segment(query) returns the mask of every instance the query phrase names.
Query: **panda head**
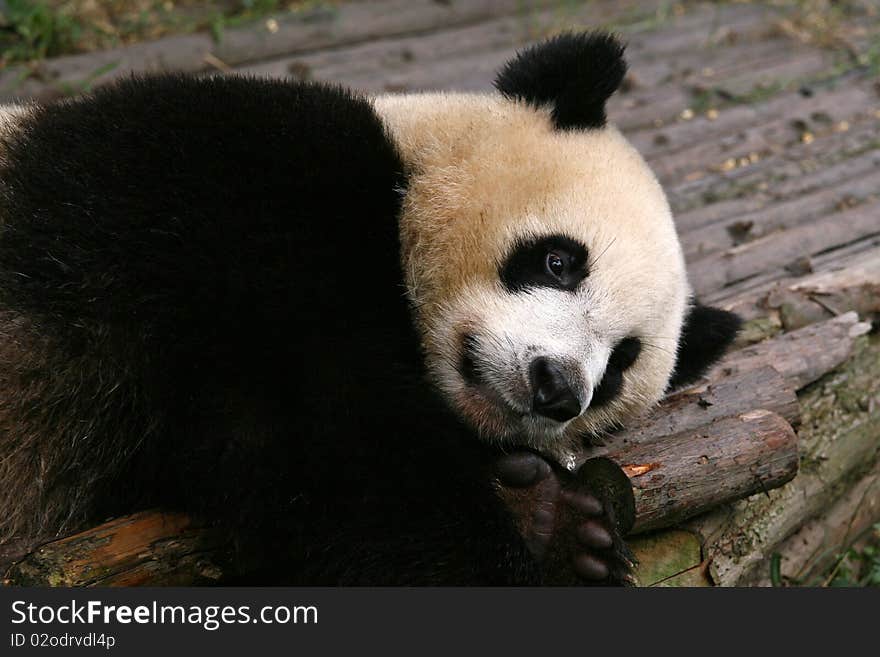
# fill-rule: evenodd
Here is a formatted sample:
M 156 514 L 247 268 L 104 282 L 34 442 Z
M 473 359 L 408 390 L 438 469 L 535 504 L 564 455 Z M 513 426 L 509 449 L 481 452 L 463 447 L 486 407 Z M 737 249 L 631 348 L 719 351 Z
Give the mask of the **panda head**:
M 429 373 L 450 402 L 487 439 L 502 445 L 527 445 L 551 454 L 566 454 L 583 435 L 597 434 L 656 403 L 668 387 L 695 378 L 717 358 L 736 333 L 737 319 L 722 311 L 692 305 L 683 257 L 665 194 L 642 158 L 615 128 L 606 123 L 605 104 L 626 73 L 622 47 L 611 35 L 593 33 L 561 35 L 524 51 L 504 66 L 496 80 L 497 93 L 388 95 L 374 100 L 409 169 L 401 219 L 403 261 L 408 289 L 422 334 Z

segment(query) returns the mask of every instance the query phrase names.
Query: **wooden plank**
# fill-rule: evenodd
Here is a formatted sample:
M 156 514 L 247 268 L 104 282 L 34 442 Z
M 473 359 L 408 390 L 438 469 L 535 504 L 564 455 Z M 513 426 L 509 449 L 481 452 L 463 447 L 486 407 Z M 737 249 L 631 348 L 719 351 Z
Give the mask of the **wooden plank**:
M 840 144 L 829 139 L 817 145 L 813 153 L 824 154 L 834 151 L 835 157 L 844 158 L 836 162 L 820 162 L 808 155 L 799 160 L 798 155 L 788 152 L 759 161 L 760 166 L 740 167 L 725 174 L 718 173 L 713 179 L 719 184 L 704 189 L 705 198 L 699 199 L 686 199 L 685 203 L 703 202 L 708 203 L 676 215 L 676 224 L 684 239 L 695 239 L 690 234 L 719 225 L 727 228 L 738 222 L 745 223 L 773 208 L 774 204 L 786 203 L 820 192 L 825 189 L 839 187 L 858 182 L 862 178 L 874 174 L 880 166 L 880 148 L 861 153 L 849 158 Z M 869 139 L 875 139 L 876 127 L 874 122 L 863 131 Z M 752 238 L 751 231 L 746 231 L 745 239 Z M 722 194 L 721 200 L 716 200 L 716 194 Z M 695 254 L 689 253 L 689 259 L 695 259 Z M 866 196 L 871 196 L 871 190 L 867 190 Z M 772 177 L 772 184 L 766 181 Z M 729 193 L 732 198 L 724 198 Z
M 739 105 L 725 109 L 714 121 L 700 117 L 668 126 L 664 130 L 665 141 L 657 144 L 654 130 L 638 131 L 629 135 L 634 144 L 646 157 L 663 183 L 675 180 L 716 167 L 722 167 L 726 161 L 757 152 L 763 156 L 798 142 L 801 136 L 793 127 L 800 116 L 818 113 L 828 114 L 834 122 L 847 119 L 858 113 L 872 111 L 876 105 L 876 98 L 871 90 L 855 85 L 847 85 L 838 88 L 816 92 L 808 99 L 796 92 L 778 94 L 761 104 Z
M 630 89 L 609 99 L 608 113 L 623 130 L 655 129 L 654 142 L 659 145 L 667 143 L 669 138 L 661 129 L 668 124 L 675 124 L 684 110 L 697 108 L 695 114 L 700 114 L 699 92 L 722 87 L 727 80 L 736 77 L 744 83 L 749 80 L 755 89 L 766 79 L 768 72 L 782 73 L 779 68 L 792 65 L 791 44 L 780 39 L 767 42 L 749 43 L 737 46 L 738 52 L 730 52 L 731 48 L 713 49 L 698 48 L 677 60 L 669 63 L 653 54 L 649 60 L 643 62 L 629 57 L 631 72 L 629 78 Z M 798 61 L 801 75 L 817 74 L 829 67 L 826 58 L 810 53 L 810 57 Z
M 835 213 L 812 222 L 785 230 L 781 230 L 715 255 L 689 263 L 688 269 L 695 294 L 702 297 L 736 283 L 766 272 L 781 272 L 801 258 L 806 258 L 843 245 L 880 234 L 880 201 L 869 202 L 846 211 Z
M 765 236 L 810 223 L 822 217 L 827 217 L 841 210 L 861 203 L 880 200 L 880 166 L 875 165 L 860 175 L 848 177 L 833 184 L 828 184 L 813 191 L 770 204 L 758 210 L 741 214 L 734 218 L 720 221 L 692 230 L 685 230 L 682 234 L 682 243 L 686 257 L 691 262 L 697 261 L 711 254 L 737 247 L 740 243 L 758 240 Z M 878 215 L 878 232 L 880 232 L 880 215 Z
M 592 5 L 571 5 L 546 11 L 536 11 L 527 17 L 507 16 L 473 25 L 426 34 L 381 40 L 348 47 L 316 52 L 259 63 L 241 68 L 243 72 L 274 77 L 295 76 L 337 82 L 368 91 L 445 89 L 488 90 L 499 67 L 513 55 L 516 48 L 547 34 L 572 25 L 596 26 L 609 18 L 608 7 Z M 702 9 L 693 15 L 673 19 L 651 32 L 640 35 L 633 43 L 641 47 L 629 57 L 631 70 L 637 70 L 643 57 L 646 63 L 657 62 L 656 56 L 646 54 L 644 50 L 651 47 L 659 33 L 679 34 L 679 23 L 691 18 L 706 31 L 704 35 L 688 32 L 684 40 L 705 41 L 711 31 L 710 19 L 714 12 Z M 760 25 L 759 12 L 753 8 L 744 13 L 753 25 Z M 688 48 L 689 62 L 696 65 L 698 55 Z M 651 10 L 641 6 L 642 12 Z
M 840 271 L 856 264 L 862 259 L 871 256 L 880 245 L 880 236 L 867 236 L 866 238 L 835 247 L 826 252 L 795 261 L 792 267 L 770 270 L 702 296 L 704 302 L 727 307 L 735 300 L 751 300 L 757 303 L 767 291 L 779 285 L 785 285 L 800 280 L 814 272 Z
M 366 3 L 345 3 L 336 7 L 316 6 L 301 17 L 283 18 L 277 21 L 277 31 L 273 32 L 263 29 L 246 29 L 230 30 L 214 49 L 214 55 L 230 66 L 239 66 L 248 63 L 282 57 L 291 53 L 331 48 L 367 41 L 376 41 L 402 34 L 433 32 L 482 21 L 499 16 L 514 14 L 525 16 L 544 7 L 560 5 L 558 0 L 519 2 L 515 0 L 476 0 L 440 2 L 428 0 L 382 0 Z M 607 2 L 602 2 L 602 11 L 622 11 L 631 6 L 632 2 L 624 2 L 617 10 Z
M 762 207 L 770 201 L 812 191 L 845 178 L 849 167 L 853 167 L 851 175 L 858 175 L 877 166 L 880 144 L 877 133 L 880 117 L 871 112 L 864 112 L 847 118 L 847 130 L 839 130 L 839 124 L 832 124 L 831 129 L 816 131 L 812 143 L 798 142 L 781 151 L 762 155 L 757 162 L 727 170 L 718 169 L 708 170 L 696 179 L 684 179 L 673 181 L 666 187 L 679 224 L 685 230 Z
M 739 378 L 748 372 L 761 369 L 770 364 L 794 389 L 799 390 L 846 361 L 852 353 L 855 340 L 871 331 L 871 324 L 860 322 L 855 312 L 850 312 L 833 319 L 808 326 L 732 353 L 714 368 L 708 375 L 712 380 L 722 373 Z

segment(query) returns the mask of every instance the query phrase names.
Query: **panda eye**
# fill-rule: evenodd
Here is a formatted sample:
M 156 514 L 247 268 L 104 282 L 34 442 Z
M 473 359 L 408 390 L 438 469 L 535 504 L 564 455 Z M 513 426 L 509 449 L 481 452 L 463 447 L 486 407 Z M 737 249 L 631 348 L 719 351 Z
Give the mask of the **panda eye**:
M 546 236 L 515 241 L 510 251 L 498 265 L 498 274 L 501 282 L 508 290 L 514 293 L 532 288 L 545 287 L 573 292 L 589 274 L 587 247 L 582 243 L 564 235 L 552 234 Z
M 548 271 L 554 276 L 561 279 L 565 271 L 565 264 L 563 259 L 557 253 L 551 252 L 546 256 L 546 266 Z

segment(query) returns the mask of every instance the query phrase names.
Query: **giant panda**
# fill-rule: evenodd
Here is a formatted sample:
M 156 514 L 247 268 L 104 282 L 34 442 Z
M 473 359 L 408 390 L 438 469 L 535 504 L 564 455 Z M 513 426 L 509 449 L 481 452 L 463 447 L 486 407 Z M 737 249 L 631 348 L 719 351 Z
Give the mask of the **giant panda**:
M 114 516 L 153 506 L 190 512 L 228 533 L 235 554 L 267 568 L 250 568 L 248 582 L 275 584 L 463 584 L 628 583 L 631 563 L 611 501 L 587 477 L 571 478 L 565 469 L 584 440 L 622 424 L 660 399 L 666 389 L 698 377 L 721 353 L 737 331 L 735 316 L 693 303 L 668 203 L 649 167 L 605 117 L 605 104 L 624 76 L 623 48 L 605 33 L 568 33 L 523 50 L 498 73 L 495 93 L 366 96 L 323 83 L 173 75 L 135 77 L 56 104 L 5 107 L 0 132 L 0 536 L 40 540 Z

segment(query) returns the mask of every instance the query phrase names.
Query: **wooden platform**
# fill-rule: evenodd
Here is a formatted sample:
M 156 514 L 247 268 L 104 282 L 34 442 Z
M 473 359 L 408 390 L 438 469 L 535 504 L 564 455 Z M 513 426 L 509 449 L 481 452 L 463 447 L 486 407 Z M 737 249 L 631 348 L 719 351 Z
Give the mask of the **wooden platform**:
M 768 584 L 773 553 L 780 553 L 781 580 L 805 582 L 836 558 L 836 546 L 848 543 L 880 519 L 880 342 L 876 329 L 880 302 L 880 9 L 830 15 L 820 24 L 792 10 L 757 3 L 569 2 L 383 0 L 320 8 L 278 24 L 274 32 L 262 25 L 230 32 L 219 46 L 206 35 L 175 37 L 126 49 L 47 61 L 34 70 L 17 69 L 0 73 L 0 103 L 18 97 L 49 98 L 98 84 L 129 72 L 164 68 L 229 71 L 334 81 L 370 91 L 438 89 L 488 90 L 495 71 L 521 45 L 564 28 L 609 27 L 624 34 L 631 71 L 608 113 L 645 156 L 666 188 L 677 219 L 694 287 L 701 300 L 735 310 L 749 320 L 738 347 L 701 386 L 669 400 L 642 424 L 615 438 L 604 451 L 623 454 L 671 435 L 682 442 L 710 434 L 733 417 L 758 422 L 757 410 L 767 411 L 798 429 L 800 474 L 782 487 L 766 490 L 764 470 L 735 489 L 734 494 L 757 493 L 736 502 L 722 491 L 710 500 L 714 510 L 685 503 L 686 491 L 663 489 L 681 515 L 641 523 L 645 531 L 675 523 L 675 528 L 639 535 L 634 542 L 642 563 L 639 575 L 642 584 Z M 656 472 L 632 476 L 635 487 L 645 497 L 656 485 Z M 711 480 L 714 463 L 694 454 L 694 476 Z M 114 579 L 77 573 L 59 581 L 83 584 L 114 583 Z

